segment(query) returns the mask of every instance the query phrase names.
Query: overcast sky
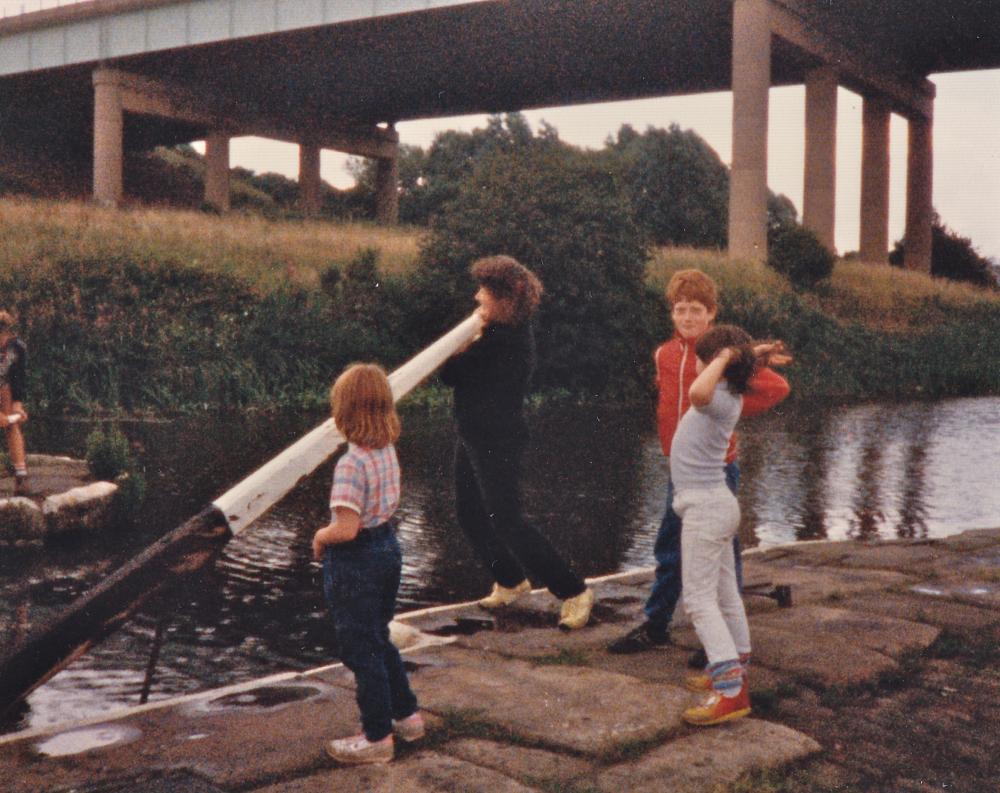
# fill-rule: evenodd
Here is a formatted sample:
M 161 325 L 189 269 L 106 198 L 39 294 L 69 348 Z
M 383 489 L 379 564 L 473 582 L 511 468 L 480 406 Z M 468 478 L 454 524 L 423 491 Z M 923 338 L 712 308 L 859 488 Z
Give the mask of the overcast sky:
M 1000 70 L 930 76 L 937 87 L 934 133 L 934 204 L 946 224 L 971 239 L 982 254 L 1000 258 Z M 625 122 L 641 131 L 650 125 L 663 128 L 674 122 L 701 135 L 728 165 L 731 158 L 731 96 L 727 93 L 546 109 L 525 113 L 534 128 L 543 118 L 557 128 L 563 141 L 596 149 Z M 804 88 L 794 87 L 771 90 L 768 182 L 772 190 L 787 195 L 802 212 L 804 141 Z M 837 190 L 836 243 L 841 253 L 858 248 L 860 179 L 861 97 L 841 88 L 838 101 Z M 295 145 L 244 137 L 231 143 L 231 163 L 261 172 L 272 171 L 297 178 L 298 154 Z M 903 234 L 905 206 L 906 121 L 893 115 L 891 129 L 890 241 L 898 239 Z M 470 129 L 485 124 L 484 116 L 470 116 L 399 123 L 401 142 L 428 147 L 437 131 L 448 129 Z M 345 169 L 346 156 L 325 150 L 321 163 L 322 178 L 339 187 L 349 186 L 352 180 Z M 0 13 L 10 14 L 56 6 L 56 0 L 0 0 Z

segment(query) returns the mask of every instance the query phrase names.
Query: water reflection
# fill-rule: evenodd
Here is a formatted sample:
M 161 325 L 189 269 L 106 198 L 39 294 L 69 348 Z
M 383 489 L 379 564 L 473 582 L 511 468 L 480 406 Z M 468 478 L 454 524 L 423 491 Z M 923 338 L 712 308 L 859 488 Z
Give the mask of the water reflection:
M 1000 445 L 1000 398 L 895 405 L 791 406 L 749 421 L 742 430 L 741 534 L 747 546 L 811 539 L 931 537 L 1000 524 L 1000 491 L 995 454 Z M 327 501 L 331 464 L 327 464 L 224 550 L 216 568 L 170 600 L 150 603 L 132 622 L 33 694 L 15 726 L 41 725 L 137 703 L 158 622 L 165 617 L 163 644 L 152 687 L 151 700 L 328 662 L 337 652 L 324 617 L 318 566 L 310 559 L 312 531 L 328 519 Z M 526 512 L 585 576 L 651 565 L 653 542 L 664 507 L 665 465 L 648 406 L 560 407 L 545 409 L 533 419 L 534 442 L 526 460 Z M 8 642 L 21 605 L 36 626 L 106 574 L 322 419 L 298 414 L 267 418 L 205 418 L 124 427 L 140 446 L 151 495 L 138 529 L 127 535 L 105 535 L 37 550 L 7 549 L 0 556 L 0 622 Z M 405 432 L 399 446 L 404 478 L 400 534 L 405 560 L 399 605 L 404 609 L 477 597 L 489 588 L 489 577 L 474 558 L 454 519 L 451 468 L 453 436 L 448 417 L 405 412 Z M 84 423 L 33 422 L 33 449 L 79 453 L 90 427 Z

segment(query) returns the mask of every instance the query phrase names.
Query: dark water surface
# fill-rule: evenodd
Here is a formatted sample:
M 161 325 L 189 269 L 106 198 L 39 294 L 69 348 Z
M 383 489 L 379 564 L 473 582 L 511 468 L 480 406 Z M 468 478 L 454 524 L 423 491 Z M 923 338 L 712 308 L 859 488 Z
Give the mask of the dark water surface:
M 741 432 L 743 533 L 746 545 L 771 545 L 811 539 L 934 537 L 1000 524 L 1000 397 L 935 402 L 841 407 L 792 406 L 746 423 Z M 131 623 L 34 693 L 8 729 L 20 729 L 87 717 L 137 703 L 156 627 L 160 621 L 165 635 L 150 698 L 156 700 L 291 669 L 303 669 L 329 662 L 336 651 L 324 620 L 318 568 L 311 560 L 311 532 L 326 522 L 329 463 L 226 548 L 217 567 L 193 588 L 165 603 L 151 603 Z M 323 416 L 289 414 L 278 417 L 203 417 L 166 422 L 122 425 L 139 450 L 150 487 L 140 526 L 128 534 L 115 533 L 40 549 L 2 549 L 0 556 L 0 618 L 8 630 L 19 605 L 36 625 L 322 420 Z M 650 565 L 653 539 L 662 514 L 666 469 L 647 405 L 595 407 L 558 406 L 544 410 L 533 419 L 534 442 L 527 463 L 526 500 L 530 515 L 583 574 L 590 576 Z M 400 610 L 475 598 L 488 590 L 490 581 L 472 557 L 453 518 L 450 468 L 453 438 L 448 417 L 409 411 L 399 449 L 405 476 L 400 535 L 405 557 Z M 28 440 L 33 451 L 81 454 L 90 423 L 34 420 Z

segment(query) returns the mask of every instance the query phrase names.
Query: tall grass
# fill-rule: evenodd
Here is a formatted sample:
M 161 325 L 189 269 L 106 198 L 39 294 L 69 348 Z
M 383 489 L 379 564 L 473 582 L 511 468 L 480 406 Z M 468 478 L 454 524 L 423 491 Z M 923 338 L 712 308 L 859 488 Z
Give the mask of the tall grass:
M 390 276 L 410 271 L 417 255 L 420 234 L 410 229 L 389 229 L 361 223 L 335 224 L 325 222 L 268 220 L 258 216 L 234 214 L 223 217 L 192 211 L 157 209 L 112 210 L 76 202 L 60 202 L 29 199 L 4 199 L 0 203 L 0 270 L 41 269 L 63 260 L 122 260 L 164 263 L 236 278 L 254 290 L 269 291 L 292 283 L 307 287 L 317 287 L 321 274 L 330 267 L 343 265 L 364 248 L 377 248 L 381 271 Z
M 188 211 L 141 209 L 116 212 L 79 203 L 0 199 L 0 307 L 13 308 L 21 318 L 20 330 L 31 350 L 29 404 L 38 411 L 163 413 L 193 407 L 239 407 L 322 403 L 330 380 L 349 360 L 376 359 L 391 367 L 413 352 L 413 341 L 399 330 L 428 323 L 412 298 L 420 236 L 415 231 L 350 224 L 271 220 L 243 215 L 221 217 Z M 737 323 L 759 338 L 781 338 L 791 346 L 797 361 L 787 370 L 795 393 L 806 398 L 860 399 L 1000 393 L 1000 358 L 994 346 L 1000 335 L 1000 297 L 993 293 L 891 268 L 838 262 L 830 282 L 809 295 L 792 290 L 783 278 L 762 264 L 731 262 L 719 252 L 675 249 L 655 251 L 647 265 L 648 283 L 660 296 L 672 272 L 693 266 L 708 272 L 721 286 L 720 321 Z M 663 297 L 633 308 L 653 313 L 665 338 L 671 331 Z M 645 384 L 637 363 L 635 381 Z
M 1000 355 L 991 341 L 1000 337 L 1000 293 L 893 268 L 841 261 L 836 264 L 831 280 L 810 293 L 795 292 L 783 278 L 764 264 L 730 261 L 721 253 L 664 248 L 653 255 L 649 267 L 649 282 L 661 292 L 674 271 L 694 266 L 714 277 L 720 288 L 719 321 L 736 323 L 758 338 L 780 338 L 790 345 L 797 359 L 787 372 L 797 394 L 806 398 L 849 399 L 936 397 L 1000 393 Z

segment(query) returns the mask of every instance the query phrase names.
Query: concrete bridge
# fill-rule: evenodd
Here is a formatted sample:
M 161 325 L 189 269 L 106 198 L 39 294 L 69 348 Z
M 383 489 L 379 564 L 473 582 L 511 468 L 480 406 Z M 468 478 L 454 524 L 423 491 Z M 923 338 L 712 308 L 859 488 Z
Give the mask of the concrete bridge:
M 860 256 L 869 261 L 884 262 L 888 253 L 889 116 L 895 112 L 909 121 L 905 263 L 913 269 L 929 270 L 931 243 L 934 86 L 926 77 L 934 72 L 1000 68 L 1000 5 L 993 0 L 840 0 L 836 3 L 808 0 L 94 0 L 0 21 L 0 142 L 15 143 L 21 151 L 44 145 L 59 155 L 93 158 L 93 198 L 102 204 L 117 205 L 123 197 L 123 152 L 202 139 L 206 140 L 206 201 L 225 211 L 229 205 L 229 139 L 251 134 L 299 144 L 301 205 L 308 214 L 319 207 L 319 152 L 327 148 L 378 159 L 378 220 L 391 224 L 397 217 L 398 137 L 393 125 L 401 120 L 732 89 L 733 95 L 733 150 L 728 245 L 733 258 L 765 257 L 768 90 L 772 85 L 806 85 L 806 144 L 803 221 L 833 248 L 837 87 L 841 84 L 864 97 Z

